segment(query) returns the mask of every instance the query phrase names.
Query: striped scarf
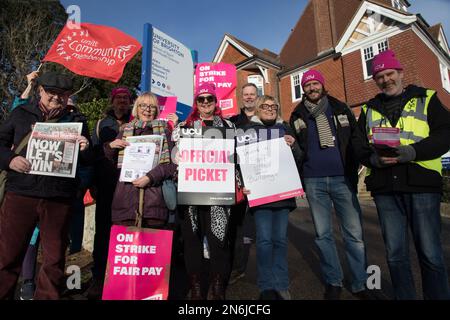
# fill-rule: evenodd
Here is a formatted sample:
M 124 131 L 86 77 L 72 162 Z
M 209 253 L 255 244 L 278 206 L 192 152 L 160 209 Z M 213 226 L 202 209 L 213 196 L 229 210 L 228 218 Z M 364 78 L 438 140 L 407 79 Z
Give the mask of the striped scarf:
M 147 122 L 142 121 L 134 118 L 134 120 L 124 125 L 122 129 L 123 131 L 123 139 L 127 140 L 126 137 L 134 136 L 135 129 L 144 129 L 151 126 L 153 135 L 159 135 L 163 136 L 163 143 L 160 158 L 159 164 L 166 164 L 170 163 L 170 152 L 166 135 L 167 122 L 159 120 L 155 120 Z M 119 151 L 118 160 L 118 168 L 122 168 L 121 167 L 123 160 L 124 153 L 124 149 Z
M 331 128 L 327 117 L 325 113 L 329 106 L 329 102 L 327 96 L 325 96 L 316 104 L 315 104 L 306 99 L 304 101 L 305 107 L 310 113 L 313 117 L 315 119 L 319 137 L 320 147 L 323 148 L 334 147 L 335 145 Z

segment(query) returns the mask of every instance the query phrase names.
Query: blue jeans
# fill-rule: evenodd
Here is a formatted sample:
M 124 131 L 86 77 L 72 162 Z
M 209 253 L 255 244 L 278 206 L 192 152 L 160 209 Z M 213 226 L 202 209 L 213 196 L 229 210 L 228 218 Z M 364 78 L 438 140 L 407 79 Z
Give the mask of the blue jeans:
M 450 299 L 448 279 L 440 237 L 441 228 L 440 205 L 441 194 L 437 193 L 391 193 L 374 195 L 385 244 L 388 265 L 396 299 L 416 299 L 416 292 L 410 262 L 408 228 L 410 227 L 421 269 L 423 293 L 424 299 Z
M 367 267 L 365 247 L 363 236 L 361 217 L 361 211 L 356 194 L 351 188 L 344 176 L 330 177 L 304 178 L 304 185 L 312 216 L 315 228 L 316 236 L 315 240 L 320 252 L 320 263 L 323 277 L 325 282 L 330 285 L 337 286 L 343 286 L 343 273 L 339 258 L 333 233 L 332 220 L 332 203 L 339 219 L 344 242 L 346 255 L 352 276 L 351 288 L 352 292 L 358 292 L 365 289 L 367 278 Z
M 261 292 L 265 290 L 287 290 L 289 286 L 289 281 L 287 257 L 287 233 L 289 209 L 284 209 L 254 209 L 254 215 L 256 230 L 257 275 L 257 280 L 258 286 Z

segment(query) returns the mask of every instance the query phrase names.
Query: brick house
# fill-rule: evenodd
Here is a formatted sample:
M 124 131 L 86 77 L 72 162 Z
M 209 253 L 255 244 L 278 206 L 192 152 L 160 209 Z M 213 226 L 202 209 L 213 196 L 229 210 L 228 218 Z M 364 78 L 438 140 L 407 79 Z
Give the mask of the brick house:
M 359 115 L 361 105 L 379 92 L 372 79 L 370 73 L 372 58 L 378 53 L 388 48 L 394 50 L 405 69 L 405 83 L 436 89 L 442 102 L 450 109 L 450 53 L 448 44 L 441 23 L 430 27 L 420 14 L 412 14 L 407 11 L 410 4 L 405 0 L 310 0 L 286 42 L 278 55 L 266 49 L 261 50 L 229 34 L 225 35 L 212 62 L 222 62 L 236 64 L 238 71 L 238 89 L 246 82 L 253 82 L 258 86 L 260 93 L 272 95 L 278 98 L 282 107 L 283 118 L 288 119 L 292 111 L 301 100 L 302 92 L 300 82 L 303 73 L 312 68 L 320 70 L 326 79 L 326 88 L 330 94 L 347 103 Z

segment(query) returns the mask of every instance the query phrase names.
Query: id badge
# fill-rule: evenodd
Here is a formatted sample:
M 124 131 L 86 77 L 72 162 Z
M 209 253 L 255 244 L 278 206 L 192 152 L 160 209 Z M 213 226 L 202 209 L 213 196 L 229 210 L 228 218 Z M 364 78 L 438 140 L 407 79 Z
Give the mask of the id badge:
M 392 147 L 396 147 L 400 145 L 400 129 L 398 128 L 390 128 L 378 127 L 374 127 L 373 129 L 372 127 L 373 139 L 373 143 L 375 144 L 379 144 L 386 145 Z

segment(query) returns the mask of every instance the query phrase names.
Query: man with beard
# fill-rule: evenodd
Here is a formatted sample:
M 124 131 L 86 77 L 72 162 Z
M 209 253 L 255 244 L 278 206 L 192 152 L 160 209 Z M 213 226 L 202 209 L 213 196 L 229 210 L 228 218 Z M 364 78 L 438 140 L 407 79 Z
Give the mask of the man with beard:
M 232 207 L 231 211 L 230 226 L 230 235 L 232 252 L 232 270 L 229 281 L 230 285 L 235 283 L 244 277 L 247 265 L 251 243 L 255 233 L 255 229 L 253 217 L 248 210 L 248 202 L 245 200 Z M 256 84 L 251 83 L 246 83 L 242 88 L 242 95 L 243 105 L 240 114 L 232 117 L 229 120 L 234 123 L 238 130 L 250 123 L 250 119 L 255 115 L 256 107 L 256 101 L 258 97 Z
M 297 140 L 304 153 L 299 169 L 309 204 L 316 232 L 316 243 L 320 252 L 321 268 L 326 287 L 324 298 L 332 300 L 340 299 L 343 283 L 343 273 L 336 247 L 332 224 L 332 204 L 339 220 L 345 246 L 345 250 L 352 277 L 351 288 L 352 293 L 360 298 L 367 298 L 366 285 L 367 276 L 366 269 L 366 255 L 361 222 L 361 211 L 357 197 L 358 165 L 355 150 L 363 150 L 364 141 L 353 114 L 346 104 L 327 94 L 325 87 L 325 79 L 319 71 L 309 70 L 303 76 L 301 84 L 304 91 L 303 99 L 290 116 L 290 125 L 295 131 Z
M 408 231 L 410 227 L 421 268 L 423 295 L 424 299 L 450 299 L 448 278 L 443 256 L 440 234 L 441 228 L 440 205 L 442 189 L 442 169 L 441 156 L 450 149 L 450 112 L 443 106 L 434 90 L 410 85 L 405 88 L 403 83 L 404 75 L 402 66 L 390 49 L 374 57 L 372 68 L 373 79 L 381 92 L 364 105 L 358 124 L 369 142 L 373 142 L 376 151 L 363 161 L 370 167 L 365 182 L 375 201 L 385 244 L 388 265 L 396 299 L 416 299 L 416 292 L 410 263 Z

